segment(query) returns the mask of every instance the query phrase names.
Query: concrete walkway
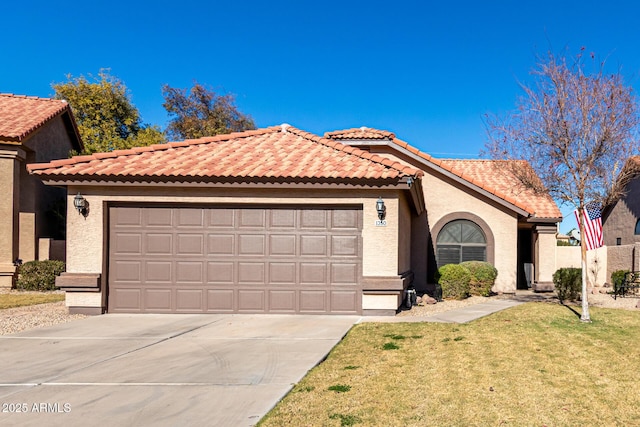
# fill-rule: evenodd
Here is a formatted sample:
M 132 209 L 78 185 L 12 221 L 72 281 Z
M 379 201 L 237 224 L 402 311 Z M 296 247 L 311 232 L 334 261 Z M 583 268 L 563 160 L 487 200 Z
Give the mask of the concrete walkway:
M 466 323 L 505 309 L 513 307 L 524 303 L 526 301 L 520 301 L 513 299 L 496 299 L 485 302 L 447 311 L 424 317 L 418 316 L 373 316 L 363 317 L 360 322 L 374 322 L 397 323 L 422 322 L 453 323 Z

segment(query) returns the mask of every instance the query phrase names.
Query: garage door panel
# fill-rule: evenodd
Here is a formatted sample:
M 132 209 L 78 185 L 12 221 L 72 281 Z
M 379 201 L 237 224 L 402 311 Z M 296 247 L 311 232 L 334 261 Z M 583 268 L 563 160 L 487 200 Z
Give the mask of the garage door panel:
M 172 312 L 171 298 L 172 292 L 170 289 L 164 289 L 148 288 L 144 290 L 144 297 L 145 311 L 162 312 Z
M 233 229 L 235 222 L 235 209 L 208 209 L 207 212 L 209 228 L 218 229 Z
M 138 227 L 142 226 L 142 215 L 143 209 L 139 208 L 129 208 L 125 209 L 121 209 L 116 211 L 114 215 L 113 220 L 120 228 L 125 228 L 129 226 L 133 226 Z
M 347 290 L 343 291 L 331 291 L 331 307 L 333 312 L 340 312 L 351 313 L 359 311 L 358 302 L 358 293 L 354 290 Z
M 300 235 L 300 255 L 308 257 L 327 256 L 327 236 L 323 235 Z
M 332 229 L 342 229 L 358 231 L 359 227 L 359 211 L 351 210 L 332 210 L 331 213 L 331 225 Z
M 235 235 L 231 234 L 220 234 L 222 235 L 208 234 L 208 248 L 207 253 L 211 255 L 224 255 L 233 256 L 235 253 Z
M 263 229 L 266 225 L 266 212 L 262 209 L 238 209 L 237 213 L 239 218 L 238 224 L 238 228 L 258 228 Z
M 142 278 L 142 261 L 124 261 L 120 260 L 116 262 L 116 268 L 113 279 L 119 283 L 128 282 L 139 283 Z
M 358 277 L 358 272 L 359 268 L 358 264 L 354 263 L 349 264 L 347 263 L 343 263 L 339 264 L 331 264 L 331 282 L 337 284 L 350 284 L 357 285 Z
M 269 254 L 273 256 L 296 256 L 296 235 L 269 235 Z
M 228 289 L 207 289 L 207 311 L 222 313 L 227 312 L 235 312 L 234 301 L 234 290 Z
M 362 211 L 357 209 L 185 208 L 145 208 L 111 207 L 110 214 L 108 289 L 108 310 L 114 312 L 303 313 L 361 313 L 361 303 Z
M 327 267 L 326 263 L 300 263 L 300 283 L 304 285 L 309 284 L 327 284 Z
M 176 227 L 179 228 L 187 227 L 192 228 L 190 227 L 202 228 L 204 225 L 204 210 L 195 208 L 191 209 L 187 208 L 176 209 L 177 222 L 176 220 Z
M 328 311 L 328 305 L 327 296 L 328 292 L 323 290 L 300 290 L 300 301 L 299 308 L 301 313 L 312 312 L 323 313 Z
M 176 255 L 181 256 L 204 255 L 204 236 L 201 234 L 177 234 L 177 251 Z
M 139 233 L 116 233 L 114 240 L 114 250 L 117 254 L 128 255 L 141 255 L 143 250 L 142 245 L 142 235 Z
M 275 262 L 271 262 L 269 265 L 269 283 L 276 285 L 278 284 L 295 285 L 297 282 L 296 265 L 297 264 L 293 262 L 289 263 Z
M 138 312 L 142 310 L 141 301 L 142 300 L 141 296 L 142 290 L 138 288 L 131 289 L 127 288 L 116 288 L 110 290 L 110 297 L 113 301 L 112 307 L 113 311 L 121 311 L 125 312 L 129 311 Z
M 173 228 L 173 210 L 169 208 L 161 209 L 163 208 L 157 208 L 155 209 L 146 209 L 142 211 L 144 212 L 145 224 L 149 227 L 154 227 Z
M 145 236 L 145 248 L 147 254 L 163 255 L 167 255 L 169 256 L 173 254 L 173 235 L 164 233 L 162 234 L 152 233 L 143 235 Z
M 262 312 L 266 311 L 265 300 L 265 290 L 257 290 L 240 289 L 238 292 L 238 312 Z
M 294 229 L 296 226 L 297 211 L 293 209 L 279 209 L 268 211 L 269 217 L 269 229 Z
M 176 261 L 176 282 L 186 282 L 203 283 L 203 262 Z
M 170 261 L 149 261 L 145 263 L 146 279 L 147 282 L 162 282 L 168 284 L 172 283 L 173 279 L 172 274 L 172 269 L 173 263 Z
M 182 289 L 178 288 L 175 292 L 176 296 L 176 311 L 181 312 L 201 312 L 203 307 L 203 295 L 204 291 L 200 289 Z
M 320 210 L 300 210 L 300 228 L 305 229 L 325 229 L 328 227 L 327 220 L 327 211 L 319 209 Z
M 238 262 L 237 264 L 238 274 L 237 272 L 238 281 L 242 283 L 265 284 L 265 262 Z
M 269 312 L 292 313 L 296 312 L 297 305 L 296 304 L 296 290 L 270 290 L 269 293 Z
M 242 234 L 238 236 L 238 256 L 264 256 L 266 253 L 266 236 L 259 234 Z
M 358 240 L 357 236 L 343 235 L 332 235 L 331 238 L 331 256 L 346 256 L 357 257 L 359 252 L 358 244 Z
M 229 285 L 227 286 L 232 286 L 234 282 L 234 262 L 207 262 L 207 283 L 221 283 Z

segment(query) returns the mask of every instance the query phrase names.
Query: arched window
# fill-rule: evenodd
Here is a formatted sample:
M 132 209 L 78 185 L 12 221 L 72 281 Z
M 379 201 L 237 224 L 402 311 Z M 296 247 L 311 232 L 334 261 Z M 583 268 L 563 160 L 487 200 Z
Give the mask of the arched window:
M 486 255 L 487 243 L 486 238 L 481 228 L 475 223 L 468 220 L 461 219 L 452 221 L 446 224 L 438 234 L 436 242 L 437 263 L 439 267 L 446 264 L 457 264 L 462 262 L 475 260 L 480 261 L 486 261 Z
M 640 235 L 640 219 L 638 219 L 635 226 L 635 230 L 634 234 L 636 235 Z

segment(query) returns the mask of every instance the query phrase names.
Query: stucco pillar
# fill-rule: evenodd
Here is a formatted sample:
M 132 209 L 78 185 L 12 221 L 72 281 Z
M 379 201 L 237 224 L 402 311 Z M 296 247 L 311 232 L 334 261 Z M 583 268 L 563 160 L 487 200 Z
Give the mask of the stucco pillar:
M 552 291 L 554 288 L 553 279 L 553 275 L 556 269 L 556 251 L 557 245 L 556 240 L 557 226 L 554 224 L 550 225 L 538 225 L 534 227 L 534 282 L 531 287 L 535 291 Z
M 21 148 L 17 147 L 16 149 L 0 149 L 0 194 L 2 194 L 0 200 L 0 287 L 9 288 L 13 285 L 15 274 L 15 267 L 14 262 L 18 257 L 19 233 L 19 218 L 18 210 L 20 191 L 20 166 L 25 157 L 25 153 Z

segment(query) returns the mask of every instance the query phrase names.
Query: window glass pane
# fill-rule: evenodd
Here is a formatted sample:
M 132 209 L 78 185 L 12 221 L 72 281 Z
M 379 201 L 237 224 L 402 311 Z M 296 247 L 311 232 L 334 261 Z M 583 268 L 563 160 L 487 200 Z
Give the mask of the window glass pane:
M 456 264 L 460 263 L 460 246 L 438 245 L 437 252 L 437 263 L 438 267 L 448 264 Z
M 486 247 L 482 246 L 462 246 L 462 262 L 467 261 L 486 261 Z
M 640 235 L 640 219 L 636 222 L 635 231 L 635 235 Z
M 454 222 L 447 224 L 441 231 L 438 236 L 437 241 L 438 244 L 443 243 L 461 243 L 461 235 L 462 237 L 461 224 L 455 220 Z
M 461 223 L 462 232 L 462 236 L 461 243 L 486 243 L 484 235 L 479 227 L 475 224 L 466 220 L 465 222 Z

